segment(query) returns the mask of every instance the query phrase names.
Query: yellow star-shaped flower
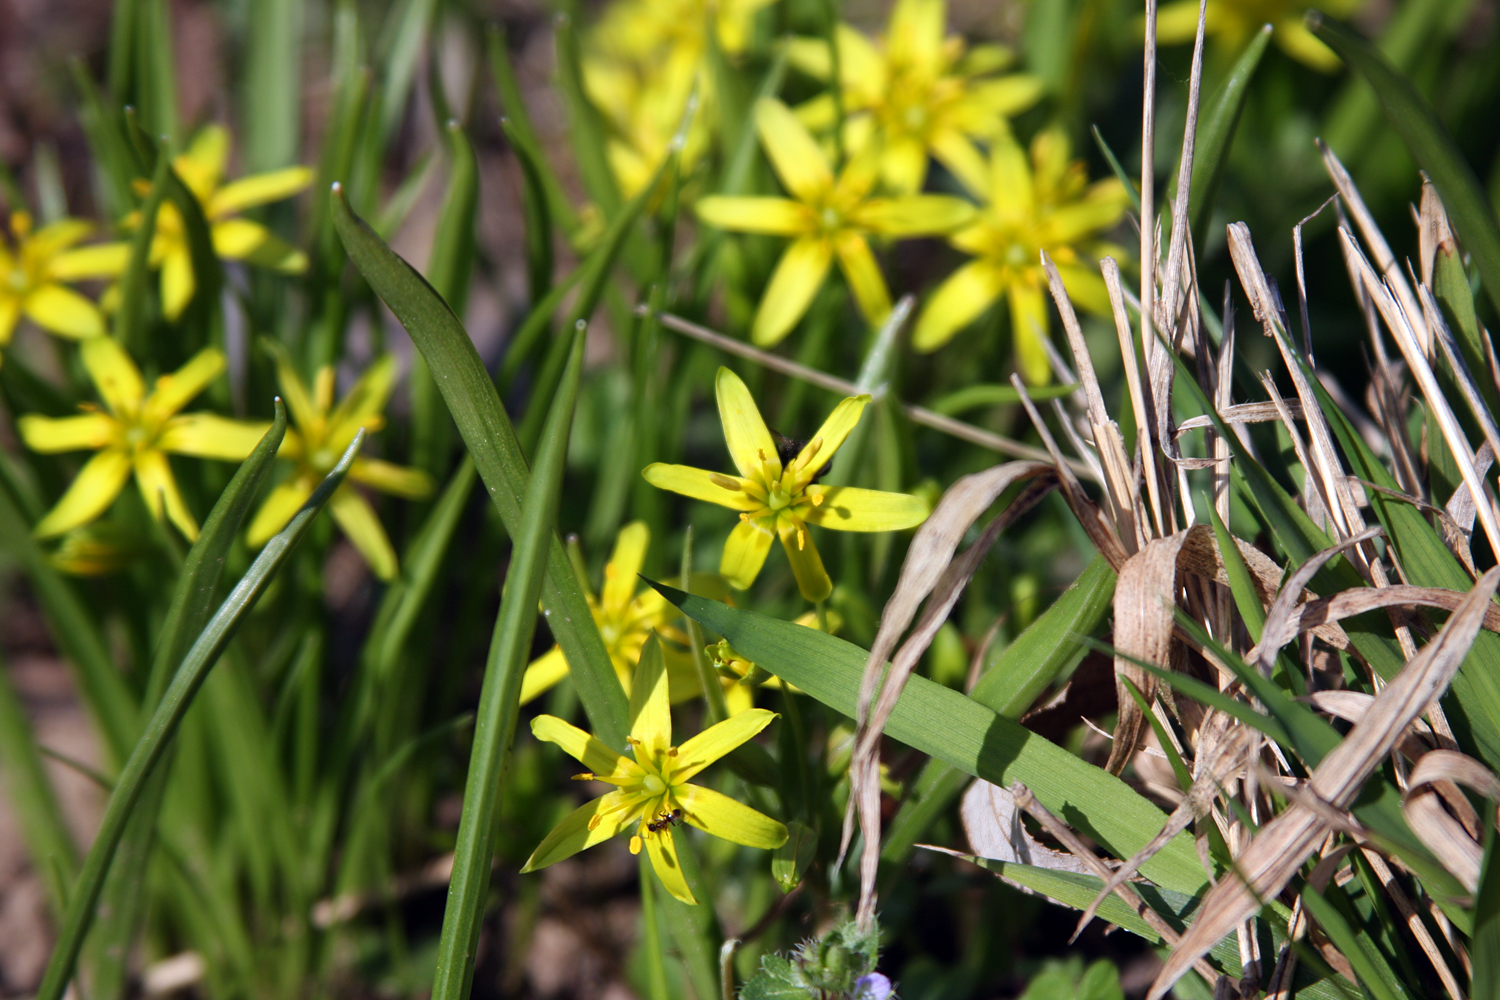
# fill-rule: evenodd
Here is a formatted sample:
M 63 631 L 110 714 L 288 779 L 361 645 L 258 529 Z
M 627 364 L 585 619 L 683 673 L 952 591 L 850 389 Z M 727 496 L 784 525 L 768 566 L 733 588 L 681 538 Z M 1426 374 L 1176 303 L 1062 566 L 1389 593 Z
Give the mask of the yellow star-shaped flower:
M 99 336 L 82 341 L 81 358 L 106 407 L 63 419 L 29 414 L 18 419 L 18 428 L 27 446 L 38 452 L 57 453 L 81 450 L 97 450 L 53 509 L 36 525 L 35 534 L 41 538 L 56 536 L 96 519 L 116 499 L 132 471 L 149 510 L 159 520 L 165 514 L 189 540 L 197 538 L 198 526 L 180 494 L 168 460 L 169 453 L 238 461 L 247 457 L 270 425 L 245 423 L 208 413 L 178 413 L 225 370 L 224 356 L 215 348 L 204 349 L 173 374 L 160 376 L 149 395 L 139 369 L 118 343 L 108 336 Z
M 669 624 L 680 615 L 658 592 L 646 586 L 637 593 L 638 579 L 650 540 L 649 530 L 645 522 L 637 521 L 625 526 L 618 534 L 612 555 L 605 567 L 604 585 L 599 597 L 586 593 L 587 602 L 608 654 L 623 687 L 628 691 L 643 646 L 653 632 L 681 645 L 688 643 L 686 634 Z M 568 671 L 568 665 L 560 647 L 555 647 L 529 665 L 523 679 L 520 704 L 526 704 L 554 686 Z M 699 691 L 690 664 L 682 664 L 678 671 L 672 671 L 668 673 L 675 673 L 674 702 Z
M 22 314 L 47 331 L 73 339 L 85 339 L 105 333 L 104 318 L 96 304 L 64 284 L 71 281 L 118 276 L 128 264 L 128 247 L 118 244 L 74 248 L 94 227 L 84 220 L 64 219 L 34 231 L 30 213 L 18 210 L 11 214 L 9 224 L 13 245 L 0 238 L 0 346 L 8 345 Z
M 1049 316 L 1045 292 L 1048 283 L 1039 258 L 1043 249 L 1052 258 L 1075 305 L 1108 316 L 1108 294 L 1101 278 L 1087 259 L 1124 252 L 1096 241 L 1099 234 L 1120 222 L 1130 198 L 1119 180 L 1111 178 L 1089 185 L 1082 161 L 1071 161 L 1067 139 L 1058 129 L 1041 132 L 1032 143 L 1030 159 L 1010 136 L 997 139 L 992 148 L 985 188 L 974 193 L 988 199 L 974 223 L 950 237 L 951 245 L 977 258 L 955 271 L 926 302 L 912 337 L 918 351 L 935 351 L 1000 297 L 1008 298 L 1019 371 L 1030 384 L 1047 383 L 1051 369 L 1041 339 L 1047 336 Z
M 765 97 L 755 104 L 756 127 L 773 167 L 792 198 L 712 196 L 699 200 L 696 211 L 705 222 L 725 229 L 793 237 L 767 287 L 753 324 L 752 341 L 765 348 L 781 341 L 803 315 L 826 276 L 835 256 L 864 317 L 874 326 L 882 322 L 891 310 L 890 295 L 868 241 L 870 235 L 899 238 L 947 233 L 966 223 L 973 214 L 972 206 L 960 199 L 938 195 L 906 195 L 890 199 L 871 197 L 879 169 L 877 151 L 872 146 L 849 163 L 837 178 L 821 149 L 799 119 L 781 102 Z
M 1342 65 L 1337 55 L 1307 28 L 1303 19 L 1307 10 L 1315 7 L 1335 17 L 1346 18 L 1363 6 L 1365 0 L 1320 0 L 1316 4 L 1304 0 L 1209 0 L 1205 14 L 1205 34 L 1215 38 L 1219 51 L 1232 57 L 1244 50 L 1253 34 L 1267 24 L 1273 26 L 1272 40 L 1291 57 L 1321 72 L 1333 73 Z M 1160 44 L 1192 43 L 1196 36 L 1199 7 L 1197 0 L 1181 0 L 1160 7 L 1157 17 L 1157 39 Z
M 922 190 L 931 154 L 957 176 L 973 183 L 983 174 L 983 163 L 971 140 L 988 141 L 1008 131 L 1007 119 L 1037 103 L 1045 87 L 1038 77 L 1020 74 L 993 76 L 1012 62 L 1011 52 L 997 45 L 968 47 L 960 36 L 944 36 L 947 0 L 899 0 L 892 9 L 885 36 L 876 44 L 847 24 L 839 24 L 835 33 L 848 148 L 858 151 L 871 141 L 880 148 L 880 173 L 889 189 L 903 194 Z M 834 75 L 828 43 L 821 39 L 796 39 L 789 49 L 790 61 L 811 76 L 827 81 Z M 797 108 L 799 117 L 815 131 L 836 128 L 839 105 L 832 94 L 824 94 Z
M 690 782 L 701 770 L 758 734 L 776 716 L 766 710 L 750 709 L 713 726 L 678 746 L 673 744 L 668 679 L 661 657 L 645 656 L 632 689 L 631 759 L 589 734 L 552 715 L 534 718 L 531 729 L 538 739 L 555 743 L 590 769 L 576 778 L 603 781 L 615 789 L 575 810 L 545 837 L 522 869 L 524 873 L 548 866 L 611 838 L 633 821 L 638 825 L 630 845 L 633 854 L 645 847 L 657 876 L 673 896 L 689 905 L 697 902 L 682 873 L 673 836 L 673 827 L 684 823 L 731 842 L 762 849 L 775 849 L 787 841 L 785 826 L 726 795 Z
M 220 258 L 245 261 L 287 273 L 300 273 L 308 267 L 306 254 L 284 242 L 258 223 L 237 216 L 246 209 L 287 198 L 305 189 L 314 177 L 311 169 L 301 165 L 224 182 L 229 147 L 229 133 L 222 126 L 210 125 L 197 134 L 187 151 L 173 159 L 173 169 L 200 203 L 210 229 L 215 252 Z M 150 253 L 151 263 L 161 269 L 160 285 L 163 313 L 170 319 L 177 319 L 186 307 L 196 287 L 184 222 L 177 206 L 165 199 L 158 210 Z M 127 224 L 139 225 L 139 215 L 133 215 Z
M 270 492 L 247 531 L 250 546 L 262 546 L 283 527 L 337 463 L 359 429 L 374 433 L 384 425 L 383 409 L 395 382 L 395 360 L 388 354 L 371 365 L 335 409 L 334 404 L 334 371 L 330 366 L 320 369 L 310 392 L 283 349 L 273 343 L 282 391 L 295 428 L 288 428 L 278 455 L 297 464 L 292 476 Z M 360 456 L 353 461 L 347 477 L 328 502 L 332 516 L 381 580 L 393 579 L 397 571 L 397 556 L 372 507 L 351 484 L 357 482 L 408 499 L 425 499 L 433 492 L 433 482 L 427 472 L 399 466 L 379 459 Z
M 722 555 L 720 571 L 733 587 L 747 590 L 758 576 L 774 538 L 779 537 L 790 561 L 799 589 L 806 599 L 815 603 L 826 600 L 833 587 L 806 526 L 811 523 L 838 530 L 865 532 L 900 530 L 920 524 L 930 513 L 927 504 L 915 496 L 850 487 L 828 487 L 813 482 L 855 426 L 870 397 L 865 395 L 843 399 L 811 440 L 796 455 L 784 460 L 745 385 L 733 372 L 721 367 L 716 380 L 716 395 L 728 449 L 740 475 L 724 475 L 687 466 L 652 463 L 642 473 L 652 485 L 739 511 L 741 523 L 732 530 Z
M 755 663 L 747 659 L 730 645 L 728 640 L 722 640 L 706 647 L 705 652 L 720 677 L 724 690 L 729 715 L 736 715 L 753 707 L 754 688 L 762 686 L 775 689 L 785 686 L 793 691 L 801 690 L 791 685 L 785 685 L 780 679 Z M 794 620 L 796 624 L 816 630 L 821 630 L 816 611 L 808 611 Z M 826 611 L 830 634 L 837 633 L 842 623 L 839 615 L 832 611 Z

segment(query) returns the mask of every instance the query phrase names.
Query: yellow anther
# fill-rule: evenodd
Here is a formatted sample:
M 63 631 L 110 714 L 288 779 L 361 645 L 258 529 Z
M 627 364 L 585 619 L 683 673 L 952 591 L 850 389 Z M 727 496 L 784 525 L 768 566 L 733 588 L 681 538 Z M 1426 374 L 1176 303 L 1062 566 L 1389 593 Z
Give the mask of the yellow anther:
M 678 747 L 670 747 L 667 755 L 674 758 L 678 756 Z
M 825 498 L 823 494 L 817 493 L 819 494 L 808 494 L 812 502 L 815 507 L 819 506 L 823 503 Z
M 757 454 L 759 459 L 763 464 L 767 461 L 766 455 L 763 449 L 757 449 Z
M 638 834 L 630 838 L 629 848 L 632 855 L 639 855 L 642 845 L 642 839 Z
M 739 492 L 743 489 L 740 482 L 734 478 L 717 473 L 710 473 L 710 479 L 716 485 L 733 492 Z
M 589 819 L 588 828 L 591 831 L 596 830 L 602 821 L 602 815 L 596 814 Z
M 582 781 L 594 780 L 596 776 L 593 773 L 587 772 L 573 775 L 571 780 Z
M 612 579 L 619 574 L 617 568 L 613 563 L 606 563 L 604 570 L 604 575 L 606 579 Z
M 798 546 L 799 551 L 803 550 L 805 546 L 805 537 L 806 533 L 804 528 L 799 528 L 797 532 Z
M 748 513 L 742 512 L 739 515 L 740 521 L 748 523 L 751 519 Z

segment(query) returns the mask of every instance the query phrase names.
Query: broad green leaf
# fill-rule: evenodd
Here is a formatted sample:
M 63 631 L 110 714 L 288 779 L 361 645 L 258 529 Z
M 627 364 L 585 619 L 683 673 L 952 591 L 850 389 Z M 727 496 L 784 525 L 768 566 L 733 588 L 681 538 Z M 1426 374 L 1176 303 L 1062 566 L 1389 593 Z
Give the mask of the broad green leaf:
M 282 531 L 271 539 L 207 624 L 183 660 L 114 785 L 102 821 L 70 897 L 68 910 L 37 994 L 38 1000 L 61 1000 L 95 910 L 106 877 L 123 834 L 151 774 L 168 747 L 194 697 L 234 635 L 291 552 L 343 480 L 365 437 L 361 430 L 332 471 Z
M 1493 207 L 1466 160 L 1432 108 L 1411 83 L 1368 42 L 1354 32 L 1314 11 L 1309 13 L 1310 29 L 1371 85 L 1388 120 L 1437 189 L 1448 212 L 1452 226 L 1476 264 L 1491 302 L 1500 308 L 1500 227 Z
M 347 202 L 336 191 L 333 202 L 335 223 L 352 259 L 373 289 L 391 308 L 425 358 L 510 537 L 516 537 L 521 525 L 520 505 L 529 477 L 526 463 L 496 389 L 463 326 L 428 284 L 350 212 Z M 551 628 L 570 665 L 570 672 L 595 733 L 611 745 L 623 749 L 628 728 L 626 699 L 560 542 L 553 538 L 548 561 L 549 570 L 542 592 Z
M 1097 555 L 1074 584 L 989 664 L 968 696 L 1006 719 L 1018 719 L 1063 669 L 1085 650 L 1081 640 L 1091 635 L 1111 611 L 1116 575 L 1103 558 Z M 928 762 L 891 824 L 881 853 L 884 862 L 902 861 L 933 820 L 952 803 L 969 779 L 968 774 L 937 759 Z
M 523 500 L 521 524 L 511 535 L 514 543 L 481 690 L 446 908 L 439 943 L 432 997 L 436 1000 L 466 1000 L 470 991 L 483 912 L 490 884 L 497 809 L 519 711 L 519 695 L 536 625 L 538 601 L 547 567 L 549 542 L 553 541 L 570 431 L 581 378 L 585 336 L 581 329 L 573 334 L 565 373 L 548 413 L 534 469 Z
M 967 773 L 1005 787 L 1018 780 L 1030 786 L 1040 801 L 1065 821 L 1122 857 L 1127 857 L 1151 840 L 1165 824 L 1165 815 L 1125 783 L 999 715 L 970 698 L 919 676 L 911 676 L 885 730 L 887 735 Z M 723 635 L 737 651 L 837 711 L 853 717 L 867 651 L 814 629 L 736 609 L 654 583 L 666 598 L 710 630 Z M 1189 837 L 1181 833 L 1143 866 L 1142 872 L 1162 886 L 1192 895 L 1200 892 L 1206 880 Z

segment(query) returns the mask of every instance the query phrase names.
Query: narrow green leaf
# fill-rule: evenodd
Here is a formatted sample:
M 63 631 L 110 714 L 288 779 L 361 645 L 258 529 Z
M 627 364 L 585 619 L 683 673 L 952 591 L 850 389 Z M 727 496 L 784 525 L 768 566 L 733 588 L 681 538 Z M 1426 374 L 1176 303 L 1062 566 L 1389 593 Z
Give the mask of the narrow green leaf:
M 1104 138 L 1096 125 L 1091 125 L 1091 132 L 1097 145 L 1114 175 L 1121 183 L 1131 198 L 1137 213 L 1141 210 L 1141 203 L 1136 181 L 1130 176 Z
M 1344 892 L 1336 886 L 1330 885 L 1322 892 L 1302 891 L 1301 898 L 1306 909 L 1323 929 L 1340 954 L 1348 961 L 1364 987 L 1375 1000 L 1403 1000 L 1407 995 L 1400 982 L 1366 934 L 1352 926 L 1343 909 L 1334 901 L 1335 897 L 1343 899 L 1344 905 L 1348 905 Z
M 1166 823 L 1164 814 L 1119 779 L 1087 763 L 959 693 L 916 675 L 910 678 L 886 728 L 887 735 L 977 777 L 1004 786 L 1020 780 L 1031 787 L 1041 802 L 1071 825 L 1125 858 L 1154 837 Z M 867 652 L 853 644 L 813 629 L 735 609 L 658 584 L 653 584 L 666 598 L 710 630 L 722 635 L 742 654 L 837 711 L 853 717 Z M 1189 837 L 1180 833 L 1144 866 L 1142 871 L 1160 885 L 1195 895 L 1206 881 Z
M 588 96 L 583 78 L 581 45 L 574 18 L 568 15 L 560 15 L 554 20 L 558 82 L 568 113 L 570 139 L 581 178 L 590 198 L 605 219 L 614 220 L 623 204 L 623 197 L 607 156 L 608 134 L 603 118 Z
M 499 93 L 504 116 L 502 123 L 508 136 L 524 163 L 528 162 L 537 170 L 537 178 L 545 195 L 545 204 L 551 216 L 570 239 L 576 232 L 579 224 L 575 212 L 554 171 L 549 168 L 519 86 L 510 57 L 506 32 L 502 24 L 491 24 L 486 33 L 486 49 L 489 65 Z
M 1474 910 L 1474 926 L 1470 952 L 1474 964 L 1470 993 L 1474 997 L 1500 997 L 1500 865 L 1497 861 L 1497 845 L 1500 841 L 1492 825 L 1488 825 L 1483 862 Z
M 1227 165 L 1237 126 L 1249 93 L 1249 86 L 1272 35 L 1272 27 L 1267 23 L 1255 34 L 1210 102 L 1207 117 L 1201 122 L 1195 146 L 1189 214 L 1189 227 L 1196 247 L 1207 246 L 1208 226 Z
M 301 83 L 304 0 L 265 0 L 250 5 L 248 12 L 248 36 L 245 42 L 245 68 L 243 117 L 245 162 L 247 173 L 258 173 L 288 166 L 296 162 L 301 129 Z
M 380 76 L 384 98 L 380 123 L 380 142 L 383 147 L 405 114 L 418 63 L 427 40 L 437 6 L 437 0 L 404 0 L 387 14 L 377 46 L 380 57 Z
M 1020 393 L 1011 385 L 998 385 L 973 384 L 946 394 L 932 403 L 931 409 L 939 413 L 950 416 L 984 406 L 1020 404 Z M 1035 392 L 1028 388 L 1028 396 L 1035 401 L 1066 397 L 1079 389 L 1077 383 L 1067 385 L 1037 386 Z
M 135 61 L 134 92 L 129 96 L 117 93 L 116 98 L 137 107 L 141 113 L 143 123 L 151 135 L 164 137 L 174 145 L 181 140 L 177 104 L 176 55 L 168 0 L 136 0 L 136 14 L 133 53 Z
M 543 167 L 536 160 L 531 149 L 520 140 L 518 131 L 511 119 L 501 118 L 501 128 L 511 143 L 521 168 L 523 182 L 522 201 L 529 289 L 529 301 L 534 304 L 539 303 L 552 287 L 555 262 L 553 247 L 552 213 L 548 205 L 546 185 L 543 179 Z
M 150 270 L 150 251 L 155 235 L 155 226 L 161 204 L 166 194 L 172 158 L 163 150 L 158 154 L 149 192 L 139 210 L 140 222 L 131 237 L 129 264 L 119 283 L 120 305 L 111 332 L 129 354 L 140 356 L 145 345 L 147 292 Z
M 1161 749 L 1167 758 L 1179 787 L 1185 793 L 1192 788 L 1193 779 L 1165 728 L 1142 692 L 1129 678 L 1122 675 L 1120 679 L 1124 684 L 1128 693 L 1150 725 Z
M 271 539 L 192 645 L 116 781 L 97 833 L 69 901 L 68 911 L 37 994 L 38 1000 L 61 1000 L 81 947 L 121 837 L 155 765 L 167 749 L 195 694 L 282 564 L 345 477 L 365 438 L 361 429 L 336 466 L 282 531 Z
M 550 409 L 533 472 L 526 490 L 519 530 L 512 534 L 514 544 L 481 692 L 448 897 L 438 949 L 436 974 L 432 994 L 433 1000 L 465 1000 L 470 989 L 485 898 L 489 890 L 495 815 L 519 711 L 519 694 L 537 619 L 536 610 L 547 565 L 548 543 L 554 538 L 558 498 L 561 492 L 569 434 L 579 388 L 585 336 L 582 329 L 573 335 L 566 372 Z
M 1210 516 L 1229 582 L 1230 589 L 1237 608 L 1253 641 L 1259 643 L 1263 631 L 1266 615 L 1251 574 L 1231 534 L 1214 508 L 1210 506 Z
M 997 656 L 990 661 L 969 696 L 1005 719 L 1018 719 L 1063 669 L 1084 651 L 1082 641 L 1099 627 L 1111 610 L 1116 576 L 1106 560 L 1097 555 L 1072 586 Z M 969 780 L 968 774 L 939 760 L 928 761 L 890 826 L 881 855 L 885 862 L 901 862 L 934 819 L 948 807 Z
M 353 214 L 337 190 L 333 199 L 335 223 L 353 261 L 376 293 L 389 305 L 426 359 L 480 474 L 512 539 L 518 535 L 521 524 L 520 503 L 528 481 L 527 466 L 493 383 L 463 326 L 426 282 Z M 628 728 L 626 699 L 561 545 L 554 537 L 549 556 L 549 570 L 542 592 L 550 627 L 569 662 L 571 674 L 595 733 L 611 745 L 623 749 Z
M 1454 229 L 1475 262 L 1491 302 L 1500 309 L 1500 227 L 1493 207 L 1464 157 L 1430 105 L 1409 81 L 1361 36 L 1315 11 L 1308 11 L 1309 28 L 1372 86 L 1387 118 L 1423 170 L 1428 174 L 1444 202 Z

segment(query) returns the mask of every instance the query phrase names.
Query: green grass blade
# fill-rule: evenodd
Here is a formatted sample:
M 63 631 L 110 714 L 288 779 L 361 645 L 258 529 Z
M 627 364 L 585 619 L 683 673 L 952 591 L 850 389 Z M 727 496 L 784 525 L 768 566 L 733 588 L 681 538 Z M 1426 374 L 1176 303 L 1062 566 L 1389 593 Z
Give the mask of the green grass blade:
M 131 237 L 129 263 L 120 281 L 120 305 L 111 333 L 130 355 L 140 356 L 147 345 L 145 339 L 147 293 L 150 271 L 150 249 L 154 240 L 156 219 L 166 193 L 172 158 L 163 150 L 157 157 L 149 191 L 139 210 L 140 223 Z
M 137 0 L 134 38 L 135 88 L 128 101 L 139 109 L 145 126 L 152 135 L 165 137 L 173 146 L 181 140 L 177 104 L 176 55 L 168 0 Z M 127 100 L 126 95 L 116 93 L 116 99 Z
M 623 204 L 623 197 L 607 156 L 608 135 L 603 117 L 588 96 L 583 78 L 581 45 L 573 15 L 560 15 L 555 21 L 558 84 L 567 108 L 570 127 L 568 131 L 581 178 L 586 191 L 605 219 L 614 220 Z
M 188 652 L 116 782 L 97 833 L 71 897 L 66 916 L 37 994 L 38 1000 L 61 1000 L 75 963 L 121 837 L 151 773 L 165 751 L 199 688 L 243 621 L 303 535 L 342 482 L 365 438 L 362 429 L 329 475 L 279 534 L 272 538 L 208 623 Z
M 1010 385 L 973 384 L 946 394 L 932 403 L 930 409 L 947 416 L 954 416 L 963 412 L 984 406 L 1005 405 L 1018 405 L 1020 401 L 1020 392 Z M 1077 383 L 1067 385 L 1037 386 L 1035 393 L 1028 388 L 1028 396 L 1033 400 L 1043 400 L 1066 397 L 1079 389 Z
M 301 129 L 301 79 L 304 0 L 263 0 L 249 6 L 243 107 L 245 164 L 247 173 L 258 173 L 288 166 L 296 161 Z
M 422 51 L 426 44 L 437 6 L 437 0 L 405 0 L 388 14 L 377 46 L 383 95 L 382 116 L 379 124 L 382 143 L 391 136 L 404 115 Z
M 528 276 L 529 301 L 538 304 L 552 287 L 555 264 L 552 225 L 553 213 L 549 207 L 542 166 L 534 158 L 533 151 L 519 139 L 519 132 L 512 121 L 502 118 L 501 127 L 516 153 L 523 179 L 522 202 Z
M 554 171 L 549 168 L 521 92 L 509 54 L 507 37 L 503 25 L 491 25 L 486 36 L 486 50 L 489 65 L 499 93 L 504 114 L 502 126 L 523 162 L 523 170 L 527 161 L 536 169 L 538 181 L 545 196 L 545 205 L 551 217 L 570 238 L 579 227 L 576 214 Z
M 1253 641 L 1259 643 L 1263 631 L 1266 615 L 1251 574 L 1231 534 L 1219 516 L 1216 509 L 1210 508 L 1210 517 L 1228 578 L 1231 592 L 1237 608 Z
M 1352 31 L 1316 12 L 1308 13 L 1311 30 L 1372 86 L 1386 117 L 1439 192 L 1456 233 L 1474 260 L 1491 301 L 1500 309 L 1500 228 L 1494 208 L 1467 162 L 1430 105 L 1406 77 L 1394 68 L 1370 43 Z
M 1005 719 L 1018 719 L 1061 670 L 1084 650 L 1080 638 L 1090 636 L 1111 611 L 1116 576 L 1105 559 L 1097 555 L 1076 582 L 989 664 L 969 696 Z M 882 861 L 897 862 L 903 860 L 934 819 L 949 806 L 969 779 L 966 773 L 938 760 L 929 761 L 889 828 L 882 851 Z
M 340 193 L 334 192 L 334 221 L 354 263 L 376 293 L 389 305 L 427 361 L 479 472 L 512 539 L 521 527 L 521 501 L 528 479 L 527 465 L 493 383 L 461 323 L 423 279 L 352 214 Z M 595 733 L 609 744 L 624 749 L 627 730 L 627 701 L 561 544 L 554 537 L 548 560 L 549 571 L 541 595 L 550 613 L 549 624 L 570 665 L 571 674 Z
M 52 914 L 56 919 L 64 912 L 67 887 L 77 869 L 78 852 L 64 820 L 52 785 L 46 774 L 30 721 L 10 678 L 8 667 L 0 661 L 0 767 L 3 771 L 9 804 L 17 821 L 32 865 L 43 880 Z
M 1097 126 L 1093 124 L 1091 131 L 1097 146 L 1103 155 L 1113 174 L 1121 183 L 1130 197 L 1137 213 L 1141 211 L 1141 202 L 1136 180 L 1132 178 L 1122 165 L 1112 149 L 1103 137 Z
M 496 810 L 519 711 L 520 688 L 536 624 L 538 602 L 547 565 L 548 544 L 553 538 L 570 431 L 582 369 L 584 331 L 573 334 L 566 372 L 547 419 L 535 465 L 522 506 L 522 521 L 515 533 L 513 555 L 507 575 L 480 697 L 449 891 L 438 950 L 432 1000 L 464 1000 L 469 995 L 484 904 L 489 887 Z
M 1500 838 L 1491 826 L 1487 832 L 1484 856 L 1474 911 L 1474 926 L 1470 950 L 1474 965 L 1469 995 L 1476 997 L 1500 997 L 1500 865 L 1497 861 L 1497 847 L 1500 843 Z
M 889 736 L 975 776 L 1003 786 L 1022 780 L 1032 788 L 1040 801 L 1060 817 L 1122 857 L 1127 857 L 1161 831 L 1166 815 L 1123 782 L 997 714 L 972 699 L 919 676 L 911 676 L 885 730 Z M 851 643 L 802 626 L 731 608 L 654 583 L 663 596 L 711 630 L 722 635 L 742 654 L 839 712 L 853 717 L 867 652 Z M 1159 884 L 1192 895 L 1203 887 L 1205 878 L 1189 837 L 1180 833 L 1141 870 Z
M 1193 166 L 1189 227 L 1194 239 L 1194 245 L 1201 248 L 1207 245 L 1207 230 L 1227 164 L 1237 126 L 1249 93 L 1249 86 L 1272 35 L 1271 25 L 1265 25 L 1254 36 L 1211 101 L 1207 116 L 1199 126 Z
M 1401 985 L 1399 980 L 1366 934 L 1351 924 L 1341 906 L 1333 900 L 1341 896 L 1345 907 L 1349 904 L 1342 890 L 1335 886 L 1328 886 L 1323 893 L 1305 889 L 1300 896 L 1308 912 L 1327 934 L 1329 939 L 1350 964 L 1370 997 L 1376 1000 L 1404 1000 L 1408 995 Z

